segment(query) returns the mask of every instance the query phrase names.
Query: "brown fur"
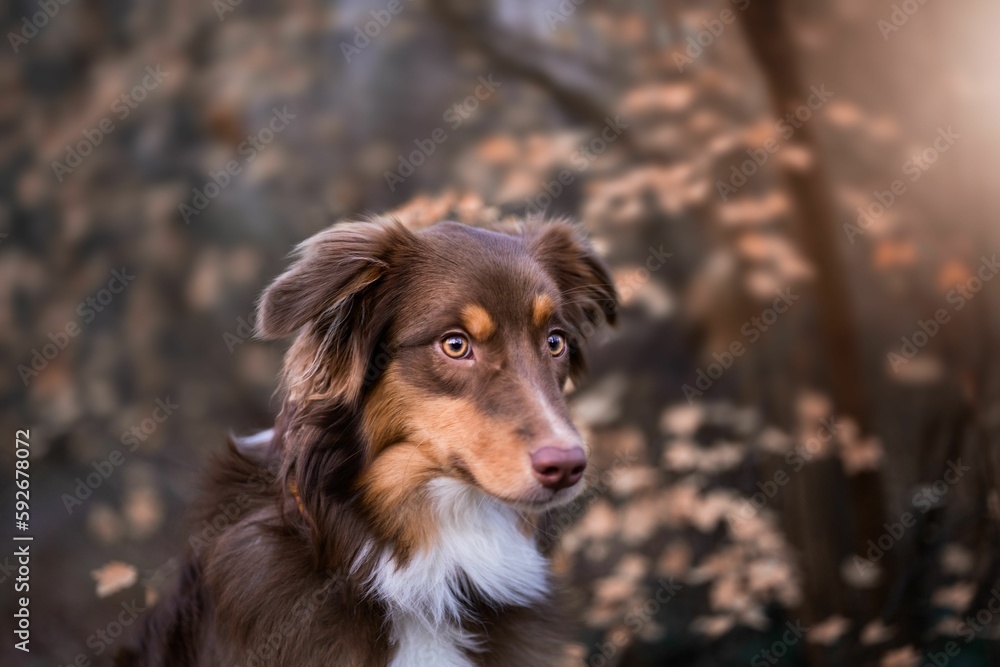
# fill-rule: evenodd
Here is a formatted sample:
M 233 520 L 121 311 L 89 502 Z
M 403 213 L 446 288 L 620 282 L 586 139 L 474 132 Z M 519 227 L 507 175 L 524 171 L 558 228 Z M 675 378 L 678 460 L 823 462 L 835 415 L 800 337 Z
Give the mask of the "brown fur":
M 241 452 L 233 443 L 212 467 L 206 490 L 194 512 L 194 526 L 214 526 L 196 533 L 176 591 L 152 612 L 136 651 L 121 655 L 119 664 L 170 667 L 280 665 L 387 665 L 393 656 L 387 607 L 365 589 L 375 564 L 370 548 L 387 549 L 402 564 L 440 539 L 424 488 L 429 480 L 453 478 L 523 508 L 523 526 L 537 525 L 540 513 L 579 492 L 568 488 L 557 497 L 534 482 L 528 455 L 541 442 L 575 437 L 561 393 L 566 380 L 583 370 L 582 345 L 592 326 L 615 319 L 616 294 L 607 271 L 573 226 L 563 223 L 534 224 L 510 235 L 445 222 L 415 234 L 390 221 L 336 225 L 304 243 L 293 266 L 265 292 L 259 308 L 258 331 L 265 338 L 296 336 L 283 369 L 283 401 L 270 447 L 258 453 Z M 471 654 L 474 663 L 490 667 L 552 665 L 560 653 L 565 630 L 554 600 L 529 607 L 499 607 L 470 586 L 462 625 L 483 636 L 485 652 Z M 470 333 L 476 356 L 472 362 L 446 359 L 438 347 L 443 336 L 456 330 Z M 544 343 L 552 330 L 566 332 L 568 351 L 556 359 Z

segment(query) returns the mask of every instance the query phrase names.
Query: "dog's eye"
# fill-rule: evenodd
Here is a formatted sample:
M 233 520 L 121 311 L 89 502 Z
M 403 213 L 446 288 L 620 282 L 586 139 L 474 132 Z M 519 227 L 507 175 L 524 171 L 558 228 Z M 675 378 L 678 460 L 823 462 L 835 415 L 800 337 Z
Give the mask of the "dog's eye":
M 553 357 L 558 357 L 564 354 L 567 346 L 565 337 L 561 334 L 557 332 L 554 332 L 549 335 L 547 342 L 548 348 Z
M 471 346 L 467 337 L 457 334 L 453 334 L 446 337 L 442 342 L 442 348 L 446 355 L 454 359 L 462 359 L 467 357 L 471 350 Z

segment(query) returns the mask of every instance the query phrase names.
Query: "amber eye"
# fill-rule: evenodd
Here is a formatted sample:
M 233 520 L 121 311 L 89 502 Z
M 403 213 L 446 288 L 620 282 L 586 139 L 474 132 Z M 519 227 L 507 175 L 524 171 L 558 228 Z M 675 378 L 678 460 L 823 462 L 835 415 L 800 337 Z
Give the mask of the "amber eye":
M 463 335 L 457 334 L 451 334 L 442 341 L 442 348 L 445 354 L 451 358 L 456 359 L 461 359 L 465 358 L 469 355 L 471 348 L 468 338 Z
M 549 335 L 547 341 L 548 349 L 553 357 L 559 357 L 565 352 L 567 345 L 565 337 L 560 333 L 554 332 Z

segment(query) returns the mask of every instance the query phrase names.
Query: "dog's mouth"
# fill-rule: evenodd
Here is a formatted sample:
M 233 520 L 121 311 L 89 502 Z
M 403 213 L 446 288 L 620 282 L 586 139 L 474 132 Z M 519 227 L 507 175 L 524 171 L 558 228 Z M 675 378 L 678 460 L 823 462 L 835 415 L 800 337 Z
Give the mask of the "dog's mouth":
M 468 465 L 460 458 L 456 456 L 451 459 L 449 468 L 446 472 L 488 496 L 494 498 L 519 511 L 533 513 L 541 513 L 568 504 L 577 498 L 585 488 L 585 484 L 581 481 L 569 487 L 556 490 L 547 489 L 540 485 L 532 484 L 533 488 L 523 495 L 517 496 L 501 493 L 492 490 L 478 480 Z
M 533 513 L 540 513 L 558 508 L 571 502 L 577 498 L 581 492 L 582 487 L 579 486 L 555 492 L 545 492 L 550 496 L 546 499 L 519 499 L 499 498 L 504 502 L 519 511 Z
M 558 491 L 541 490 L 525 497 L 513 497 L 495 493 L 476 483 L 476 488 L 487 495 L 496 499 L 520 512 L 531 514 L 538 514 L 561 507 L 571 502 L 578 497 L 582 489 L 581 485 Z

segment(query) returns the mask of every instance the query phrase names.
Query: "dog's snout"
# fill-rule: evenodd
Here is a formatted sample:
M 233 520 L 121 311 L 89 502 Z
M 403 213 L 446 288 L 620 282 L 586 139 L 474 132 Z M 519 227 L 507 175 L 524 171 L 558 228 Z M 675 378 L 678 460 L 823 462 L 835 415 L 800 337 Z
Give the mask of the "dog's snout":
M 568 448 L 551 445 L 542 447 L 532 454 L 531 458 L 534 475 L 544 487 L 556 491 L 573 486 L 581 479 L 587 463 L 586 455 L 582 447 L 576 446 Z

